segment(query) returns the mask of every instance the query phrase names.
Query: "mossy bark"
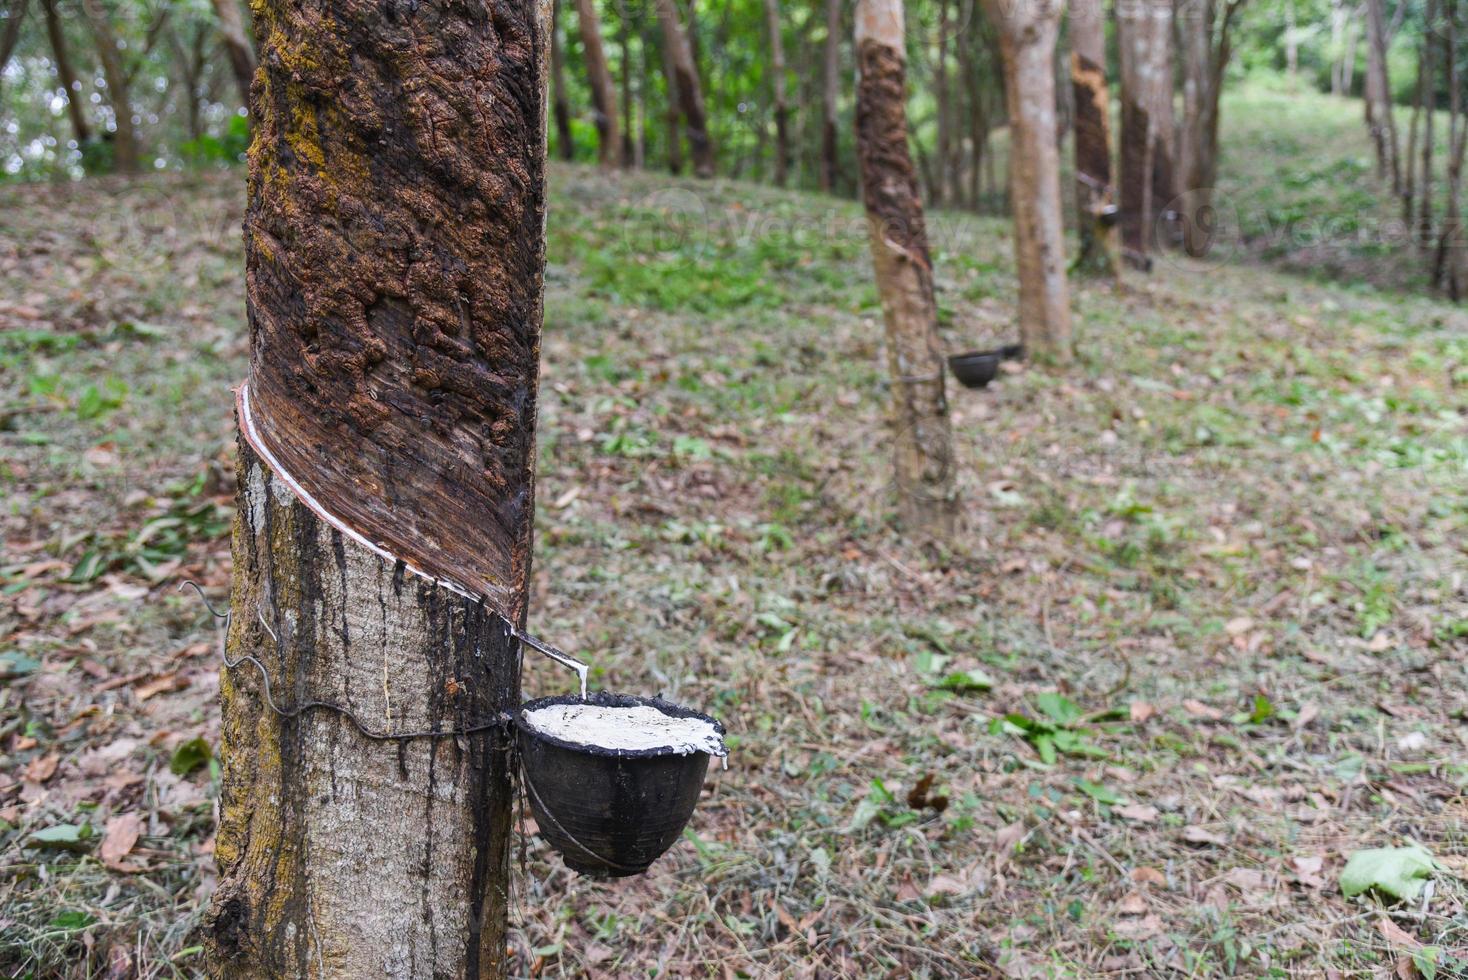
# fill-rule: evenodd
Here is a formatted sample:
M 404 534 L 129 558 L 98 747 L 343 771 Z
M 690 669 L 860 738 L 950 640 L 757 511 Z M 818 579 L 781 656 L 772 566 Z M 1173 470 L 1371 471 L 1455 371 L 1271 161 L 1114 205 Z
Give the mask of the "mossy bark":
M 951 426 L 946 402 L 944 364 L 938 334 L 931 259 L 916 176 L 908 145 L 902 6 L 897 0 L 861 0 L 857 6 L 855 40 L 858 69 L 856 104 L 857 151 L 877 285 L 883 309 L 892 386 L 895 463 L 900 519 L 908 532 L 942 541 L 953 532 L 957 512 Z
M 251 374 L 240 400 L 242 431 L 229 656 L 237 665 L 222 676 L 220 885 L 206 919 L 208 966 L 222 977 L 492 977 L 504 974 L 511 794 L 503 717 L 518 701 L 518 648 L 508 627 L 524 624 L 533 513 L 534 432 L 544 253 L 544 169 L 549 0 L 299 4 L 256 0 L 260 45 L 245 227 Z M 343 713 L 310 702 L 339 706 L 377 733 L 482 731 L 401 741 L 369 739 Z

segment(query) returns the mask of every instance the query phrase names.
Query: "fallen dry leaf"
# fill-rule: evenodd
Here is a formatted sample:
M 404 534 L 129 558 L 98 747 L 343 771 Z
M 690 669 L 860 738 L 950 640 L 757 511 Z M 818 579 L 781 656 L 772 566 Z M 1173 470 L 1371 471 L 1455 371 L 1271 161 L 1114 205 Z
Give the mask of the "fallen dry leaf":
M 99 856 L 104 864 L 111 869 L 126 873 L 140 870 L 137 865 L 126 863 L 122 860 L 131 852 L 141 834 L 143 827 L 141 818 L 132 812 L 112 817 L 108 822 L 99 851 Z
M 1143 823 L 1152 823 L 1158 819 L 1159 811 L 1155 806 L 1143 804 L 1131 804 L 1113 807 L 1113 811 L 1128 821 Z
M 1124 896 L 1117 906 L 1117 913 L 1123 915 L 1144 915 L 1149 911 L 1150 905 L 1142 893 L 1134 891 Z
M 1188 699 L 1183 701 L 1183 707 L 1187 712 L 1195 717 L 1207 720 L 1219 720 L 1223 719 L 1223 713 L 1195 699 Z
M 1310 725 L 1319 715 L 1319 706 L 1312 702 L 1301 705 L 1301 707 L 1292 723 L 1293 727 L 1297 730 L 1302 730 Z
M 160 676 L 149 682 L 138 686 L 133 690 L 138 701 L 145 701 L 158 694 L 182 689 L 188 686 L 188 680 L 176 673 L 170 673 Z
M 1184 828 L 1182 832 L 1182 838 L 1189 843 L 1222 846 L 1227 845 L 1227 840 L 1221 835 L 1196 825 L 1191 825 Z
M 1382 916 L 1377 920 L 1376 927 L 1378 932 L 1389 942 L 1397 946 L 1411 950 L 1419 949 L 1423 944 L 1413 936 L 1409 934 L 1388 917 Z
M 23 779 L 29 782 L 44 783 L 55 774 L 60 760 L 59 754 L 51 753 L 45 756 L 34 758 L 26 767 L 23 774 Z
M 1137 723 L 1141 723 L 1146 721 L 1155 716 L 1156 712 L 1155 706 L 1148 702 L 1140 701 L 1132 701 L 1129 707 L 1130 721 Z
M 1111 926 L 1118 937 L 1132 941 L 1139 941 L 1151 938 L 1161 933 L 1164 927 L 1160 918 L 1153 913 L 1140 918 L 1128 918 L 1120 919 Z
M 1141 885 L 1150 884 L 1165 888 L 1167 887 L 1167 880 L 1165 874 L 1158 869 L 1147 866 L 1133 868 L 1129 876 L 1134 883 Z

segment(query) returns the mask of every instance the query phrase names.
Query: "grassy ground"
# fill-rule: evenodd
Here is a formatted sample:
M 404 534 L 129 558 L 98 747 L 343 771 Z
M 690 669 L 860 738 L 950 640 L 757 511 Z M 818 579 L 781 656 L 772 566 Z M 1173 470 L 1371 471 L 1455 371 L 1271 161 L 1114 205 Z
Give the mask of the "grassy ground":
M 1168 261 L 1118 294 L 1081 285 L 1075 298 L 1081 362 L 1064 376 L 1019 369 L 985 392 L 952 391 L 966 527 L 940 554 L 913 548 L 892 527 L 881 330 L 858 211 L 848 203 L 755 188 L 554 169 L 533 626 L 596 664 L 594 685 L 699 704 L 725 720 L 735 747 L 728 772 L 714 772 L 687 839 L 642 878 L 605 885 L 573 878 L 535 837 L 517 869 L 513 943 L 519 976 L 1372 976 L 1412 955 L 1449 977 L 1468 955 L 1464 655 L 1468 642 L 1468 317 L 1432 299 L 1279 274 L 1250 264 Z M 225 595 L 232 444 L 229 388 L 246 370 L 239 255 L 240 176 L 0 189 L 0 568 L 0 746 L 0 963 L 8 975 L 85 976 L 128 964 L 142 976 L 191 976 L 202 968 L 193 927 L 211 885 L 216 665 L 207 615 L 174 588 L 185 577 Z M 1004 223 L 942 214 L 933 219 L 946 343 L 952 351 L 1009 339 L 1013 278 Z M 1413 841 L 1431 849 L 1442 867 L 1415 902 L 1386 909 L 1375 897 L 1344 898 L 1337 879 L 1351 852 Z M 526 675 L 527 695 L 570 689 L 572 679 L 537 662 Z

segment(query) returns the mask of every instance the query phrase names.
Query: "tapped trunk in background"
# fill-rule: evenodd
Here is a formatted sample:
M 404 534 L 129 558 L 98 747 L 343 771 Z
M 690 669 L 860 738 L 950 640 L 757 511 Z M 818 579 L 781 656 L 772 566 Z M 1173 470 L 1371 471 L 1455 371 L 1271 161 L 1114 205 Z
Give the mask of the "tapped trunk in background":
M 222 786 L 216 851 L 220 880 L 202 925 L 210 974 L 227 978 L 327 977 L 477 978 L 505 976 L 511 822 L 510 731 L 504 720 L 518 705 L 520 651 L 510 627 L 522 627 L 527 600 L 533 501 L 535 403 L 543 293 L 545 104 L 548 3 L 529 0 L 422 0 L 412 7 L 353 0 L 303 6 L 291 0 L 255 0 L 262 59 L 249 168 L 245 244 L 251 373 L 236 403 L 241 432 L 227 665 L 220 681 Z
M 1161 212 L 1176 198 L 1172 69 L 1172 0 L 1125 0 L 1115 6 L 1120 59 L 1121 117 L 1120 157 L 1121 239 L 1131 261 L 1143 267 L 1149 264 L 1145 254 L 1166 239 L 1160 234 Z
M 1067 363 L 1072 359 L 1071 317 L 1065 267 L 1056 117 L 1054 54 L 1065 0 L 1029 0 L 1025 4 L 1005 0 L 984 0 L 984 12 L 998 35 L 1005 76 L 1006 99 L 1011 133 L 1009 173 L 1013 214 L 1015 254 L 1019 285 L 1019 323 L 1026 354 L 1044 362 Z
M 823 108 L 821 164 L 821 189 L 829 193 L 836 191 L 839 182 L 838 139 L 838 97 L 840 88 L 839 67 L 839 44 L 842 31 L 841 0 L 826 0 L 826 12 L 827 34 L 824 47 L 823 76 Z
M 594 119 L 598 134 L 598 149 L 599 161 L 604 168 L 616 167 L 620 150 L 619 128 L 614 84 L 603 47 L 600 24 L 593 0 L 576 0 L 579 30 L 594 107 Z
M 229 60 L 242 105 L 248 109 L 250 105 L 250 91 L 256 67 L 255 52 L 244 26 L 241 12 L 236 0 L 213 0 L 213 7 L 218 23 L 218 30 Z
M 782 187 L 786 184 L 789 159 L 788 111 L 785 73 L 786 69 L 778 0 L 765 0 L 765 7 L 771 51 L 770 66 L 773 82 L 774 111 L 776 135 L 776 154 L 774 176 L 776 185 Z
M 1071 40 L 1071 76 L 1074 105 L 1074 144 L 1077 210 L 1080 247 L 1076 268 L 1108 276 L 1117 283 L 1121 280 L 1120 251 L 1115 215 L 1115 199 L 1112 176 L 1109 96 L 1105 73 L 1105 45 L 1102 3 L 1098 0 L 1078 0 L 1072 7 L 1070 24 Z
M 715 169 L 713 147 L 708 132 L 702 90 L 687 37 L 679 25 L 678 13 L 672 0 L 657 0 L 657 11 L 665 44 L 677 78 L 677 93 L 686 127 L 695 176 L 706 178 L 713 176 Z
M 901 0 L 857 0 L 855 42 L 858 69 L 856 115 L 857 152 L 876 280 L 883 309 L 893 398 L 892 421 L 895 428 L 895 470 L 901 522 L 908 532 L 942 541 L 953 533 L 957 511 L 951 429 L 944 388 L 945 367 L 938 335 L 932 268 L 920 196 L 908 145 L 903 14 Z
M 113 111 L 115 127 L 112 140 L 114 168 L 124 174 L 136 173 L 140 168 L 140 159 L 130 97 L 130 80 L 106 9 L 100 0 L 82 0 L 81 6 L 94 38 L 107 86 L 107 97 Z
M 554 0 L 552 8 L 552 20 L 550 30 L 551 79 L 553 114 L 557 137 L 557 146 L 560 158 L 566 161 L 574 160 L 575 146 L 570 124 L 570 112 L 564 77 L 563 55 L 560 40 L 560 0 Z
M 1378 176 L 1390 178 L 1394 194 L 1400 196 L 1402 184 L 1398 158 L 1398 138 L 1394 119 L 1387 63 L 1388 36 L 1382 9 L 1382 0 L 1365 0 L 1367 25 L 1368 58 L 1365 100 L 1367 119 L 1376 149 Z
M 1184 69 L 1184 119 L 1181 143 L 1182 186 L 1178 206 L 1186 253 L 1197 258 L 1207 254 L 1219 229 L 1212 198 L 1217 178 L 1220 98 L 1232 49 L 1232 29 L 1236 16 L 1248 0 L 1224 0 L 1221 18 L 1216 0 L 1181 0 L 1176 11 L 1178 31 L 1182 46 Z

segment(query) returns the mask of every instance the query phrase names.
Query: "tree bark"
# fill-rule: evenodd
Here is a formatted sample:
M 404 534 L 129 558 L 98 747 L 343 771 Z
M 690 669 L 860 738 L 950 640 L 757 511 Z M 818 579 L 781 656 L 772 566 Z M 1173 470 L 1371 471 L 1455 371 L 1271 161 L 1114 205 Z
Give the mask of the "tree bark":
M 1121 234 L 1123 245 L 1134 263 L 1146 265 L 1145 255 L 1159 242 L 1157 233 L 1160 213 L 1175 197 L 1174 122 L 1172 105 L 1171 0 L 1129 0 L 1116 5 L 1121 72 L 1121 137 L 1120 158 Z
M 835 192 L 839 183 L 839 129 L 838 100 L 840 88 L 839 67 L 839 47 L 842 30 L 841 0 L 826 0 L 826 12 L 827 34 L 824 45 L 823 78 L 823 104 L 821 170 L 821 189 L 829 193 Z
M 1427 0 L 1425 17 L 1428 27 L 1422 43 L 1420 59 L 1423 83 L 1423 133 L 1421 147 L 1421 175 L 1418 188 L 1419 205 L 1418 222 L 1418 247 L 1424 252 L 1431 246 L 1433 235 L 1433 218 L 1432 195 L 1434 137 L 1434 121 L 1436 102 L 1434 45 L 1431 38 L 1432 26 L 1436 19 L 1437 6 L 1434 0 Z
M 634 116 L 634 103 L 632 95 L 632 70 L 630 48 L 630 32 L 628 12 L 624 0 L 617 0 L 618 26 L 618 41 L 620 49 L 620 76 L 622 117 L 621 136 L 621 163 L 624 168 L 633 168 L 636 164 L 636 155 L 634 146 L 636 127 Z
M 1220 102 L 1225 75 L 1232 54 L 1232 29 L 1236 16 L 1248 0 L 1224 0 L 1221 18 L 1216 0 L 1184 0 L 1178 6 L 1176 16 L 1184 55 L 1184 120 L 1181 144 L 1182 193 L 1178 200 L 1186 252 L 1195 258 L 1208 254 L 1217 228 L 1212 196 L 1217 179 Z
M 237 0 L 213 0 L 213 6 L 218 23 L 218 27 L 236 83 L 242 105 L 249 109 L 251 89 L 256 67 L 255 51 L 244 28 L 243 19 Z
M 84 144 L 92 137 L 82 103 L 78 101 L 79 85 L 70 60 L 61 23 L 55 8 L 55 0 L 41 0 L 48 36 L 56 64 L 58 80 L 66 93 L 68 113 L 78 147 Z
M 1084 2 L 1073 7 L 1071 19 L 1071 76 L 1074 104 L 1074 144 L 1078 225 L 1080 236 L 1080 253 L 1076 262 L 1077 268 L 1108 276 L 1117 283 L 1121 279 L 1120 256 L 1112 180 L 1109 94 L 1105 74 L 1105 42 L 1100 3 Z
M 1398 138 L 1394 120 L 1389 78 L 1387 68 L 1387 33 L 1382 10 L 1382 0 L 1366 0 L 1368 51 L 1366 98 L 1367 119 L 1376 149 L 1379 176 L 1390 177 L 1394 196 L 1401 194 L 1401 176 L 1398 160 Z
M 901 522 L 909 532 L 943 541 L 953 532 L 957 510 L 951 430 L 944 389 L 944 365 L 938 333 L 931 261 L 919 192 L 908 143 L 903 12 L 900 0 L 858 0 L 854 35 L 858 70 L 856 109 L 857 150 L 876 281 L 883 308 L 892 385 L 896 480 Z
M 1454 303 L 1460 302 L 1468 285 L 1468 256 L 1466 256 L 1461 211 L 1461 187 L 1465 147 L 1468 136 L 1468 124 L 1462 119 L 1463 109 L 1456 50 L 1457 28 L 1456 10 L 1450 7 L 1446 10 L 1443 55 L 1449 99 L 1448 159 L 1446 171 L 1446 196 L 1444 216 L 1440 232 L 1434 279 Z
M 772 77 L 773 98 L 776 139 L 774 178 L 776 186 L 785 187 L 790 157 L 786 81 L 786 65 L 778 0 L 764 0 L 770 47 L 770 58 L 769 67 Z
M 683 168 L 682 139 L 680 119 L 677 73 L 672 58 L 671 50 L 664 40 L 659 45 L 667 97 L 665 117 L 667 148 L 667 163 L 670 174 L 679 175 Z
M 239 393 L 240 451 L 228 671 L 221 677 L 223 786 L 217 843 L 220 883 L 204 921 L 209 969 L 218 977 L 495 978 L 505 974 L 511 794 L 506 716 L 518 703 L 518 649 L 509 628 L 525 618 L 533 505 L 535 401 L 544 259 L 544 138 L 548 4 L 523 0 L 431 0 L 411 8 L 348 0 L 325 6 L 256 0 L 256 19 L 263 43 L 245 228 L 251 378 Z
M 552 11 L 552 23 L 550 32 L 551 52 L 552 113 L 556 129 L 558 156 L 565 161 L 574 160 L 575 148 L 570 122 L 570 110 L 564 74 L 564 59 L 560 38 L 560 0 L 553 0 Z
M 592 94 L 596 126 L 599 139 L 599 161 L 604 168 L 616 167 L 620 146 L 618 115 L 613 81 L 602 42 L 600 25 L 593 0 L 576 0 L 578 23 L 589 82 Z
M 937 57 L 933 69 L 933 88 L 936 117 L 936 152 L 937 163 L 931 184 L 933 204 L 938 204 L 949 201 L 951 192 L 948 175 L 952 139 L 951 124 L 951 99 L 948 70 L 949 42 L 949 0 L 937 0 L 938 12 L 937 35 Z
M 665 45 L 669 51 L 677 78 L 677 92 L 685 124 L 695 175 L 702 178 L 712 177 L 715 171 L 713 146 L 709 136 L 701 84 L 695 66 L 687 37 L 679 25 L 678 12 L 672 0 L 657 0 L 657 10 Z
M 129 91 L 130 83 L 107 12 L 99 0 L 80 0 L 83 12 L 93 34 L 107 87 L 109 102 L 114 112 L 115 128 L 113 135 L 113 164 L 118 172 L 126 174 L 136 173 L 141 165 Z
M 1014 217 L 1014 242 L 1019 285 L 1019 322 L 1026 353 L 1044 361 L 1067 363 L 1072 357 L 1071 317 L 1065 268 L 1058 151 L 1056 139 L 1054 55 L 1064 0 L 1015 4 L 1005 0 L 984 0 L 984 13 L 998 34 L 1003 67 L 1011 138 L 1010 183 Z

